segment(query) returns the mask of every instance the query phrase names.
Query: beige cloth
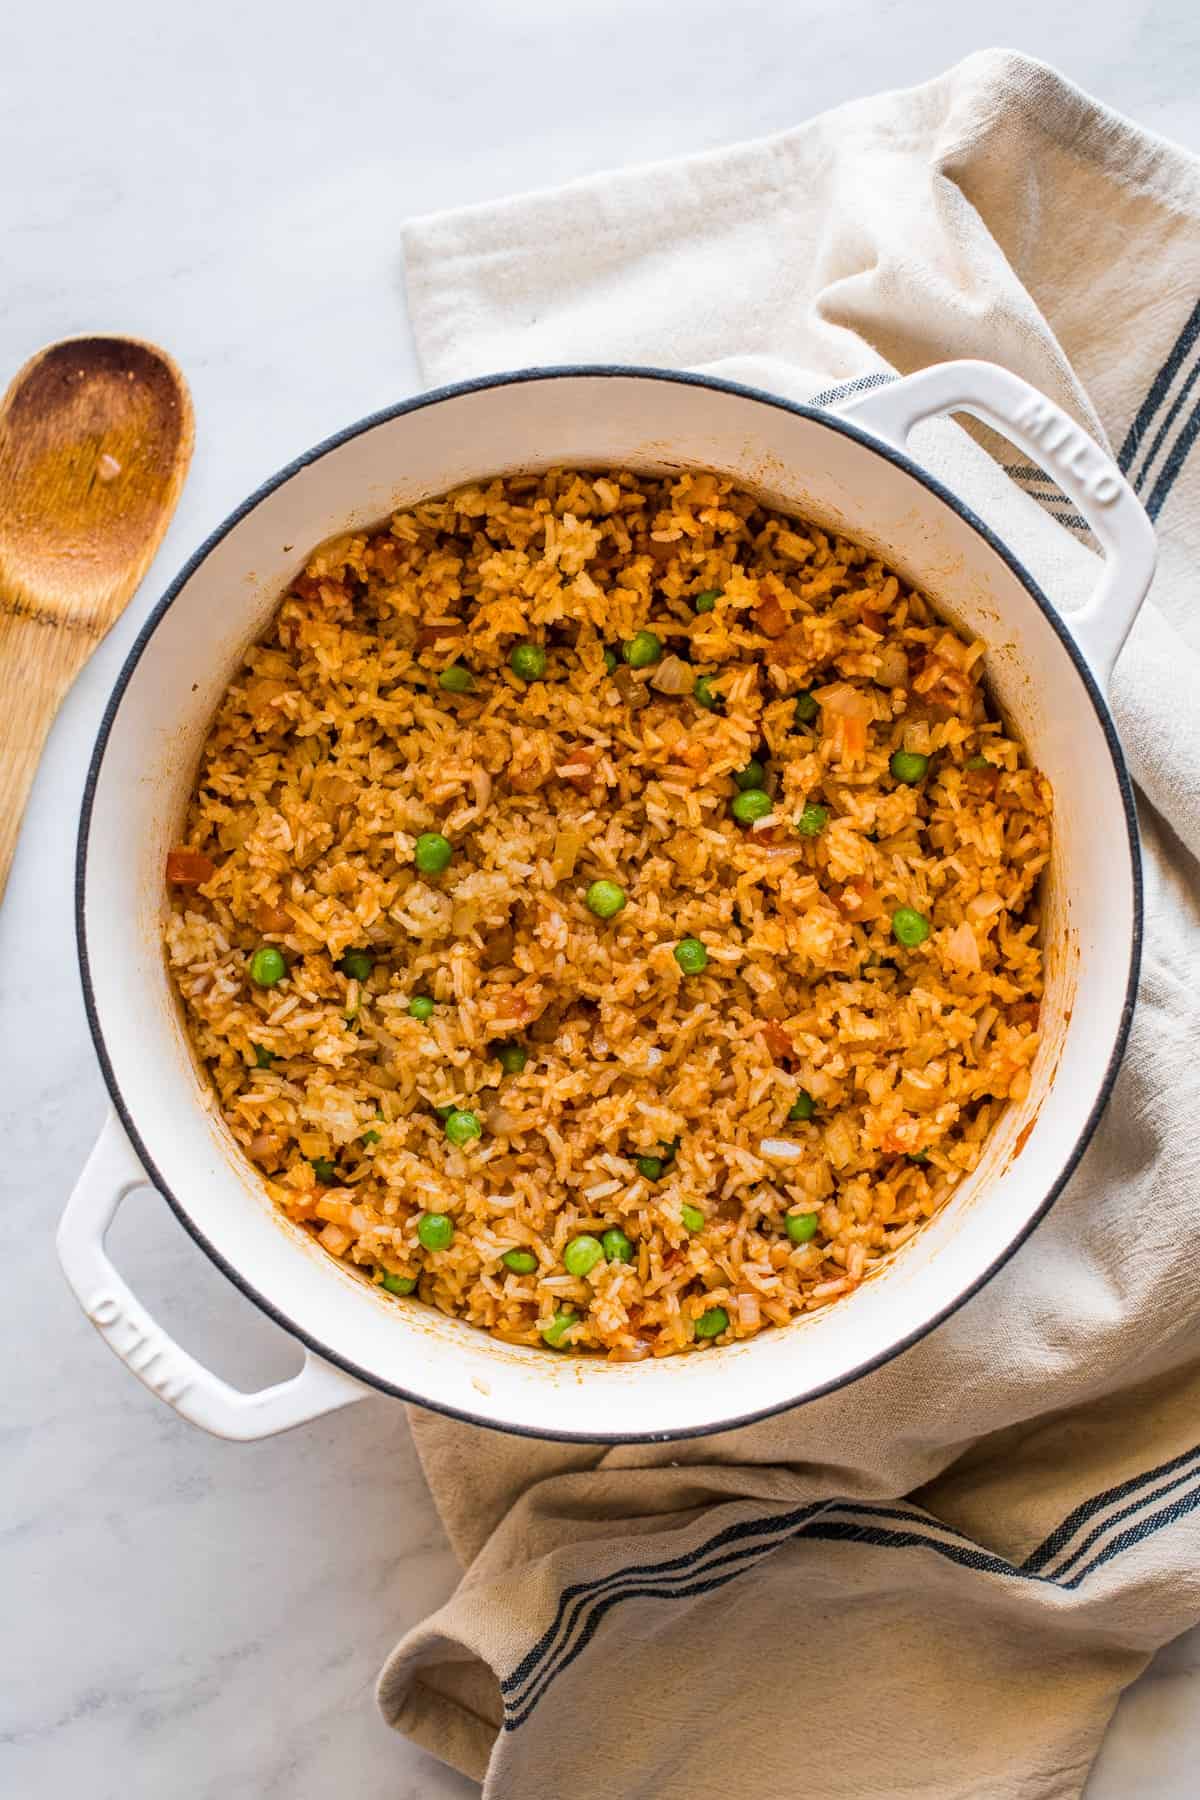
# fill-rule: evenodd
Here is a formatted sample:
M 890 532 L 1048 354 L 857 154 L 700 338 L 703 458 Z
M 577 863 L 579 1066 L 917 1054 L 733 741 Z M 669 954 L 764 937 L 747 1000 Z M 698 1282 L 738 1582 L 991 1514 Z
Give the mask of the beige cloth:
M 1200 1618 L 1200 1334 L 1194 1269 L 1200 1214 L 1200 904 L 1200 617 L 1194 573 L 1200 540 L 1200 344 L 1200 164 L 1111 115 L 1039 64 L 989 51 L 920 89 L 853 104 L 774 139 L 410 225 L 406 239 L 412 320 L 431 383 L 524 364 L 602 360 L 705 367 L 798 398 L 836 399 L 838 383 L 955 356 L 987 356 L 1017 369 L 1111 443 L 1159 524 L 1163 551 L 1152 600 L 1119 663 L 1113 701 L 1141 794 L 1148 926 L 1139 1011 L 1117 1091 L 1083 1165 L 1045 1223 L 992 1284 L 932 1336 L 851 1388 L 743 1432 L 671 1446 L 606 1449 L 518 1441 L 414 1413 L 416 1441 L 464 1576 L 452 1600 L 396 1647 L 379 1684 L 388 1720 L 507 1800 L 569 1791 L 573 1800 L 770 1800 L 786 1796 L 1077 1796 L 1117 1697 L 1157 1647 Z M 915 447 L 996 525 L 1068 609 L 1094 579 L 1095 562 L 1061 498 L 1007 447 L 996 461 L 954 425 L 941 424 Z

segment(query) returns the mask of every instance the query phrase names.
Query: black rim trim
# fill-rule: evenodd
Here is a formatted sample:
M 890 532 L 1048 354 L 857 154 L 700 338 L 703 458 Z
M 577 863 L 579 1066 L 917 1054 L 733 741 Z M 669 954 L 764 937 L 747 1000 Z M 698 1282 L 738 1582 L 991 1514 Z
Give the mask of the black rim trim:
M 744 384 L 695 373 L 634 365 L 583 364 L 521 369 L 440 387 L 376 412 L 318 443 L 263 483 L 203 541 L 148 616 L 123 665 L 103 715 L 84 786 L 76 851 L 75 896 L 77 947 L 87 1021 L 110 1098 L 149 1179 L 191 1237 L 234 1286 L 289 1335 L 366 1386 L 406 1402 L 485 1429 L 536 1439 L 594 1444 L 652 1443 L 683 1440 L 736 1430 L 802 1406 L 849 1385 L 901 1355 L 950 1318 L 1003 1268 L 1046 1216 L 1079 1163 L 1110 1098 L 1126 1046 L 1136 998 L 1143 940 L 1143 882 L 1134 791 L 1111 714 L 1093 675 L 1066 626 L 1024 565 L 965 503 L 905 454 L 832 412 L 794 402 Z M 149 641 L 166 612 L 210 554 L 248 514 L 295 475 L 354 438 L 396 418 L 471 393 L 530 382 L 581 378 L 654 380 L 699 387 L 748 399 L 816 422 L 858 442 L 909 474 L 971 527 L 1020 581 L 1064 646 L 1084 686 L 1106 740 L 1122 800 L 1131 862 L 1133 923 L 1126 992 L 1114 1046 L 1096 1100 L 1067 1159 L 1039 1207 L 996 1260 L 950 1304 L 897 1343 L 801 1397 L 703 1425 L 655 1432 L 589 1434 L 510 1425 L 413 1393 L 367 1371 L 295 1324 L 210 1244 L 158 1171 L 126 1104 L 109 1057 L 97 1009 L 90 967 L 85 918 L 85 872 L 93 806 L 104 754 L 121 701 Z

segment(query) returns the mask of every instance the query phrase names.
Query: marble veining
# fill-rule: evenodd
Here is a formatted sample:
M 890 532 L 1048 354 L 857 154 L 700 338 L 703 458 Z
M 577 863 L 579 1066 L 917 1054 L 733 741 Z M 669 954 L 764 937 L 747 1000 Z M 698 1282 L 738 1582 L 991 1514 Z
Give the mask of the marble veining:
M 98 327 L 158 338 L 179 358 L 194 388 L 198 451 L 184 501 L 143 590 L 66 702 L 40 772 L 0 922 L 0 1180 L 6 1225 L 0 1546 L 6 1652 L 0 1664 L 0 1792 L 27 1800 L 325 1800 L 451 1800 L 477 1790 L 384 1728 L 371 1700 L 375 1670 L 396 1636 L 448 1594 L 456 1575 L 398 1407 L 380 1397 L 258 1447 L 218 1443 L 183 1423 L 120 1367 L 70 1298 L 53 1262 L 52 1228 L 99 1127 L 104 1101 L 76 981 L 71 910 L 73 833 L 85 765 L 105 698 L 140 621 L 183 558 L 244 493 L 310 442 L 419 385 L 405 319 L 396 233 L 401 217 L 782 128 L 835 101 L 927 78 L 974 48 L 1007 43 L 1045 58 L 1131 116 L 1200 150 L 1200 17 L 1192 0 L 1101 0 L 1049 9 L 1039 0 L 935 0 L 920 9 L 871 0 L 818 9 L 778 0 L 690 0 L 685 32 L 670 0 L 615 0 L 603 9 L 551 0 L 446 0 L 437 9 L 366 0 L 352 13 L 308 0 L 161 8 L 145 0 L 0 8 L 0 208 L 4 243 L 0 362 L 5 378 L 42 343 Z M 298 1350 L 226 1284 L 152 1196 L 136 1195 L 117 1219 L 110 1248 L 139 1300 L 230 1380 L 258 1386 L 298 1367 Z M 1200 1633 L 1168 1648 L 1123 1700 L 1089 1788 L 1089 1800 L 1191 1795 L 1200 1747 Z

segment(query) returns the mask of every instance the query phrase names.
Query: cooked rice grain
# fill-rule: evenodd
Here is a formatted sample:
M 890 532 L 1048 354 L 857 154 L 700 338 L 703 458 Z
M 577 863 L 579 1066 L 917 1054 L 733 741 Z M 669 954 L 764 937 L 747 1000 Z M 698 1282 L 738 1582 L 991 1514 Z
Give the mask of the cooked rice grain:
M 987 703 L 982 644 L 965 642 L 866 549 L 766 507 L 707 471 L 660 479 L 562 471 L 471 486 L 317 551 L 228 690 L 205 745 L 184 838 L 206 880 L 170 888 L 166 949 L 191 1034 L 229 1126 L 286 1214 L 368 1275 L 415 1278 L 419 1299 L 517 1343 L 534 1345 L 558 1309 L 579 1315 L 566 1347 L 628 1361 L 695 1348 L 695 1318 L 720 1305 L 731 1321 L 717 1343 L 751 1335 L 847 1294 L 933 1214 L 973 1167 L 1004 1105 L 1027 1092 L 1042 986 L 1037 887 L 1050 850 L 1050 789 Z M 562 1262 L 569 1241 L 616 1226 L 633 1241 L 632 1258 L 571 1277 Z M 747 830 L 732 819 L 733 775 L 756 756 L 766 763 L 773 811 Z M 606 671 L 605 654 L 647 629 L 672 663 Z M 413 867 L 416 837 L 433 830 L 455 847 L 447 873 L 425 878 Z M 248 959 L 261 944 L 282 949 L 289 971 L 277 988 L 252 985 Z M 511 648 L 527 639 L 546 647 L 546 678 L 526 684 L 509 669 Z M 483 1137 L 455 1149 L 436 1109 L 453 1105 L 479 1114 Z M 448 1250 L 423 1250 L 416 1229 L 424 1212 L 449 1214 L 456 1230 Z M 583 900 L 595 879 L 619 882 L 628 904 L 605 922 Z M 928 940 L 905 950 L 890 928 L 900 906 L 930 918 Z M 905 786 L 888 769 L 897 748 L 931 758 L 925 779 Z M 679 664 L 713 679 L 714 709 L 680 692 Z M 672 952 L 684 936 L 704 943 L 708 967 L 685 977 Z M 523 1071 L 505 1076 L 494 1052 L 501 1038 L 527 1050 Z M 368 979 L 349 979 L 337 965 L 354 948 L 375 958 Z M 810 803 L 829 812 L 818 836 L 798 835 L 794 822 Z M 471 671 L 470 692 L 446 692 L 437 676 L 452 663 Z M 815 1237 L 792 1243 L 787 1213 L 817 1213 Z M 537 1271 L 513 1274 L 500 1259 L 512 1248 L 534 1251 Z M 801 1088 L 816 1102 L 810 1120 L 787 1118 Z M 819 702 L 812 724 L 797 724 L 797 693 Z M 407 1011 L 419 994 L 437 1003 L 427 1023 Z M 690 604 L 704 590 L 720 591 L 712 612 Z M 648 1156 L 664 1164 L 656 1180 L 636 1168 Z

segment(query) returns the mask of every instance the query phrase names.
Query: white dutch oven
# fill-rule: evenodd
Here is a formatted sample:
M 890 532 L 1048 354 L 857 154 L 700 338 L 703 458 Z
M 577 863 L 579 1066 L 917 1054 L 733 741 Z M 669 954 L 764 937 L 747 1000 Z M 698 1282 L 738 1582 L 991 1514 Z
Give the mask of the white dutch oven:
M 592 1440 L 658 1439 L 725 1429 L 838 1388 L 911 1344 L 981 1287 L 1045 1213 L 1080 1157 L 1111 1089 L 1133 1006 L 1139 950 L 1140 874 L 1132 790 L 1101 689 L 1151 579 L 1155 547 L 1149 522 L 1115 465 L 1056 407 L 1013 376 L 984 363 L 947 364 L 863 394 L 834 416 L 726 383 L 666 372 L 603 368 L 529 371 L 430 394 L 366 421 L 316 449 L 265 486 L 203 546 L 149 620 L 122 672 L 99 735 L 83 805 L 78 862 L 78 938 L 89 1020 L 115 1109 L 68 1205 L 58 1238 L 61 1263 L 86 1313 L 129 1368 L 188 1419 L 226 1437 L 260 1438 L 379 1390 L 507 1431 Z M 789 1326 L 714 1352 L 625 1366 L 513 1347 L 417 1304 L 396 1305 L 343 1269 L 273 1209 L 206 1096 L 189 1051 L 160 950 L 164 855 L 178 832 L 206 727 L 246 645 L 264 630 L 281 589 L 316 542 L 479 476 L 556 465 L 658 471 L 693 464 L 729 473 L 774 505 L 834 525 L 876 549 L 966 630 L 987 640 L 993 689 L 1056 793 L 1056 847 L 1046 886 L 1048 976 L 1041 1048 L 1028 1101 L 1006 1114 L 977 1171 L 933 1222 L 851 1297 Z M 256 1395 L 235 1391 L 179 1348 L 132 1296 L 104 1252 L 104 1235 L 124 1196 L 146 1183 L 158 1190 L 219 1268 L 308 1349 L 300 1375 Z M 917 421 L 957 409 L 977 414 L 1045 467 L 1086 517 L 1107 555 L 1096 593 L 1068 630 L 1018 562 L 969 509 L 906 458 L 902 447 Z

